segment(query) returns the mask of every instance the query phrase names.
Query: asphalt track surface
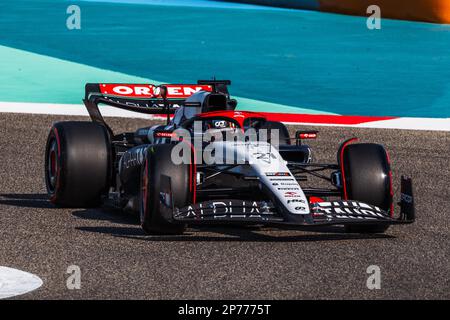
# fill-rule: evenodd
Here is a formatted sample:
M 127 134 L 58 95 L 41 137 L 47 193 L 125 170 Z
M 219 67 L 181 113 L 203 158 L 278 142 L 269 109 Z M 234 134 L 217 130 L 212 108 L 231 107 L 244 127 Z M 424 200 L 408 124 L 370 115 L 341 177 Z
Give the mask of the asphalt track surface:
M 318 161 L 334 161 L 337 144 L 347 137 L 358 136 L 363 140 L 385 144 L 392 157 L 396 194 L 398 198 L 400 173 L 414 177 L 418 219 L 415 225 L 393 227 L 383 236 L 347 235 L 338 227 L 324 229 L 327 233 L 269 229 L 215 227 L 189 229 L 184 236 L 145 236 L 141 230 L 136 218 L 111 210 L 89 209 L 58 209 L 49 204 L 45 191 L 43 176 L 43 152 L 48 129 L 54 121 L 63 120 L 61 116 L 38 116 L 11 114 L 0 114 L 0 174 L 0 265 L 16 268 L 38 275 L 44 282 L 42 288 L 20 297 L 26 299 L 117 299 L 256 299 L 319 299 L 338 298 L 353 299 L 450 298 L 449 264 L 450 196 L 449 147 L 450 133 L 435 132 L 339 128 L 321 128 L 320 138 L 312 144 Z M 366 268 L 372 264 L 381 267 L 381 290 L 368 290 L 366 286 Z M 70 290 L 66 288 L 67 269 L 69 265 L 79 265 L 82 271 L 81 290 Z M 146 120 L 108 119 L 116 130 L 133 130 L 140 125 L 149 125 Z

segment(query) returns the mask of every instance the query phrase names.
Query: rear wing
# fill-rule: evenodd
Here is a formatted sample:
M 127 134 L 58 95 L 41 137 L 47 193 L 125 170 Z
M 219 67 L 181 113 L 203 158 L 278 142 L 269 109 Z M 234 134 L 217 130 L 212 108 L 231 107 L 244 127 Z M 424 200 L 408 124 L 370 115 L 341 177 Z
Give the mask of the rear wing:
M 174 113 L 185 101 L 190 96 L 199 91 L 221 92 L 228 95 L 228 91 L 227 87 L 232 82 L 228 80 L 199 80 L 197 84 L 167 84 L 159 86 L 151 84 L 130 84 L 108 83 L 88 83 L 85 87 L 85 96 L 83 101 L 91 118 L 94 122 L 98 122 L 108 127 L 99 109 L 99 105 L 103 104 L 130 111 L 147 114 L 169 115 Z M 164 97 L 161 97 L 159 88 L 164 87 L 166 93 Z

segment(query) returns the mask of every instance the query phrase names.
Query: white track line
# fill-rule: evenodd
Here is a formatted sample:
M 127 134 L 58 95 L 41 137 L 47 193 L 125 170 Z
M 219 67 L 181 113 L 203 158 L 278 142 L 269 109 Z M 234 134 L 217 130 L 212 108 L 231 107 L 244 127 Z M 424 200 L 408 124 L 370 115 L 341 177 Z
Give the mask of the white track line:
M 402 117 L 396 119 L 388 120 L 384 120 L 366 123 L 358 125 L 358 127 L 371 128 L 398 129 L 404 129 L 427 130 L 450 131 L 450 118 L 414 118 Z
M 444 131 L 450 131 L 450 118 L 412 118 L 404 117 L 387 120 L 374 121 L 357 124 L 346 125 L 323 122 L 324 123 L 315 123 L 297 122 L 293 123 L 288 120 L 284 123 L 293 124 L 298 124 L 314 126 L 331 126 L 348 127 L 371 128 L 394 129 L 419 130 Z M 84 105 L 68 104 L 32 103 L 4 102 L 0 102 L 0 113 L 46 114 L 51 115 L 84 116 L 88 116 L 88 113 Z M 105 117 L 116 117 L 133 118 L 152 119 L 153 116 L 124 110 L 107 106 L 101 106 L 100 110 Z
M 296 122 L 282 121 L 286 124 L 296 125 L 319 126 L 348 127 L 364 128 L 383 129 L 398 129 L 407 130 L 430 131 L 445 131 L 450 132 L 450 118 L 412 118 L 404 117 L 394 119 L 368 122 L 364 123 L 347 125 L 348 124 L 320 123 Z
M 39 277 L 33 274 L 19 270 L 11 268 L 0 266 L 0 299 L 10 298 L 30 292 L 35 290 L 42 286 L 43 282 Z
M 9 113 L 39 114 L 54 115 L 83 116 L 89 116 L 85 106 L 81 104 L 62 104 L 40 103 L 29 103 L 7 102 L 0 102 L 0 112 Z M 100 109 L 103 116 L 108 117 L 142 118 L 147 119 L 151 119 L 150 115 L 143 114 L 106 106 L 101 106 Z

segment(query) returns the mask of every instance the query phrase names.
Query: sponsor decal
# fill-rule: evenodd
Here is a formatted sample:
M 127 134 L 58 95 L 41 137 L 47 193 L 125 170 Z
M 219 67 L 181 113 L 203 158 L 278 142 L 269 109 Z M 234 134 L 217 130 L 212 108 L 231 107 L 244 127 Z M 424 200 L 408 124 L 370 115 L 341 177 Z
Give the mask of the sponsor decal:
M 289 192 L 285 192 L 284 197 L 298 197 L 300 196 L 297 192 L 293 192 L 291 191 Z
M 102 94 L 107 95 L 135 98 L 159 98 L 155 91 L 156 86 L 151 84 L 100 84 L 100 90 Z M 212 91 L 212 87 L 208 85 L 178 85 L 168 84 L 164 85 L 167 89 L 167 99 L 184 99 L 189 97 L 195 93 L 202 90 L 207 91 Z
M 312 207 L 312 211 L 314 216 L 323 216 L 329 219 L 366 219 L 370 220 L 377 219 L 389 218 L 388 214 L 384 212 L 378 207 L 355 201 L 338 201 L 334 202 L 321 202 L 315 203 Z
M 125 169 L 129 169 L 129 168 L 142 165 L 145 159 L 145 155 L 148 148 L 149 147 L 145 146 L 143 147 L 139 147 L 126 152 L 124 154 L 120 160 L 119 165 L 119 173 L 120 173 Z
M 204 217 L 211 217 L 215 219 L 226 218 L 260 218 L 269 215 L 275 215 L 270 210 L 268 203 L 262 202 L 239 200 L 228 200 L 226 201 L 210 201 L 189 206 L 176 213 L 174 217 L 189 218 L 195 218 L 204 219 Z
M 235 118 L 245 118 L 245 116 L 242 112 L 236 111 L 233 116 Z
M 272 159 L 276 159 L 276 157 L 273 153 L 267 152 L 256 152 L 258 153 L 254 153 L 253 156 L 255 159 L 263 161 L 267 163 L 270 163 Z M 266 175 L 268 175 L 267 173 Z
M 284 176 L 287 177 L 292 175 L 288 172 L 269 172 L 265 173 L 267 175 L 265 176 L 274 177 L 282 177 Z
M 276 182 L 271 184 L 274 186 L 297 186 L 296 190 L 297 188 L 298 190 L 298 183 L 286 183 L 280 182 Z M 291 190 L 289 189 L 285 189 L 279 188 L 279 190 Z
M 144 100 L 137 100 L 129 101 L 131 100 L 126 100 L 126 98 L 115 98 L 107 97 L 106 99 L 112 102 L 114 102 L 124 104 L 128 106 L 134 107 L 153 108 L 162 108 L 165 106 L 161 103 L 155 103 L 150 101 Z M 178 108 L 181 107 L 177 104 L 173 104 L 172 107 L 174 108 Z
M 299 133 L 298 137 L 301 139 L 316 139 L 317 137 L 317 133 L 313 132 L 306 132 L 302 133 Z
M 173 132 L 166 132 L 160 131 L 156 131 L 154 135 L 155 138 L 173 138 L 177 137 L 177 134 Z
M 299 187 L 294 188 L 290 187 L 292 188 L 285 187 L 281 187 L 283 188 L 276 188 L 279 190 L 285 191 L 289 190 L 294 191 L 292 190 L 297 190 L 298 192 L 299 188 Z
M 287 200 L 287 202 L 288 204 L 293 203 L 306 203 L 305 200 L 301 199 L 289 199 L 291 200 Z
M 271 178 L 268 180 L 273 181 L 296 181 L 296 179 L 290 178 Z
M 224 120 L 216 120 L 218 121 L 213 121 L 213 126 L 218 129 L 225 128 L 228 126 L 228 122 Z

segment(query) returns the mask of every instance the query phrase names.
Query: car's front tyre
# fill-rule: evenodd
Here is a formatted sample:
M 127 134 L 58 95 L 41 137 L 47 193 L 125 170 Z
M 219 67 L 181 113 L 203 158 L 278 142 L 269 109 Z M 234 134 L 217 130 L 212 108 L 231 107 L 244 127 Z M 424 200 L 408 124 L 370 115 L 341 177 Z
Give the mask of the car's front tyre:
M 170 178 L 171 194 L 173 206 L 178 207 L 183 207 L 194 201 L 195 187 L 195 164 L 174 164 L 171 157 L 174 144 L 161 144 L 159 145 L 153 145 L 148 148 L 146 159 L 142 167 L 141 174 L 141 180 L 139 197 L 141 226 L 147 234 L 158 234 L 175 235 L 182 234 L 186 228 L 185 224 L 174 221 L 170 217 L 164 216 L 163 211 L 172 213 L 171 208 L 162 208 L 161 198 L 167 190 L 162 189 L 163 184 L 162 179 L 163 176 Z
M 370 143 L 360 143 L 343 145 L 338 155 L 343 179 L 343 198 L 346 199 L 360 201 L 375 206 L 392 215 L 393 194 L 392 189 L 392 178 L 389 160 L 387 153 L 382 145 Z M 346 231 L 353 233 L 384 233 L 389 227 L 389 225 L 372 224 L 368 225 L 350 225 L 346 226 Z

